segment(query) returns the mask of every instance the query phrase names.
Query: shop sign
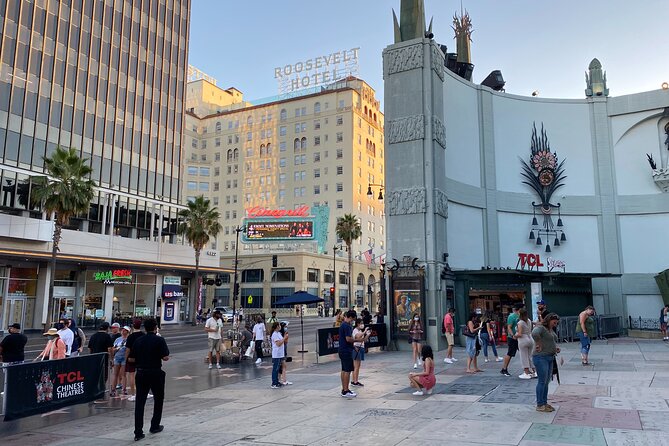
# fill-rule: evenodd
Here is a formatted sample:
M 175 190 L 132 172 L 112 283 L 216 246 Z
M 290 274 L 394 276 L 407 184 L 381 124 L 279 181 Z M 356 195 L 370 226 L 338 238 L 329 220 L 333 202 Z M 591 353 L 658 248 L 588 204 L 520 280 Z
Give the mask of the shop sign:
M 184 297 L 184 292 L 181 286 L 179 281 L 179 285 L 173 284 L 164 284 L 162 290 L 162 296 L 166 298 L 171 298 Z
M 259 206 L 256 206 L 251 208 L 246 209 L 247 216 L 250 218 L 261 217 L 272 217 L 276 218 L 289 217 L 308 217 L 310 214 L 310 208 L 307 206 L 301 206 L 294 209 L 271 209 L 263 208 Z
M 526 270 L 527 269 L 531 271 L 535 269 L 538 271 L 540 267 L 546 266 L 546 270 L 550 272 L 556 268 L 561 269 L 564 271 L 566 266 L 566 262 L 548 257 L 545 265 L 542 261 L 539 254 L 527 253 L 518 253 L 518 259 L 516 269 Z
M 181 277 L 177 276 L 164 276 L 163 279 L 163 284 L 166 285 L 181 285 Z
M 132 279 L 132 271 L 129 269 L 116 269 L 118 270 L 101 271 L 95 272 L 94 277 L 94 281 L 102 281 L 106 284 L 125 284 L 129 283 Z
M 556 268 L 561 269 L 564 271 L 566 267 L 566 263 L 562 260 L 555 259 L 548 257 L 547 262 L 548 271 L 551 271 Z

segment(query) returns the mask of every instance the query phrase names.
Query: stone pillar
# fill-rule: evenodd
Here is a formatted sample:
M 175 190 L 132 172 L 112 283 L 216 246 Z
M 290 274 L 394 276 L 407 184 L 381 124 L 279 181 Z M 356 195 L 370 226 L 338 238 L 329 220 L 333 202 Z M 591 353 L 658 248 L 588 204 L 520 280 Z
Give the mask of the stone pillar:
M 35 308 L 34 321 L 25 321 L 26 326 L 30 326 L 37 329 L 41 324 L 42 326 L 50 322 L 48 319 L 48 303 L 49 295 L 50 273 L 48 263 L 42 263 L 39 265 L 37 283 Z
M 401 260 L 404 256 L 417 257 L 420 264 L 425 265 L 425 309 L 428 343 L 437 349 L 442 341 L 440 321 L 445 310 L 445 294 L 439 273 L 443 265 L 443 255 L 446 251 L 446 223 L 448 204 L 445 188 L 444 164 L 446 147 L 443 103 L 444 55 L 433 40 L 426 38 L 420 38 L 397 43 L 387 47 L 383 53 L 384 62 L 386 170 L 385 177 L 388 264 L 391 258 Z

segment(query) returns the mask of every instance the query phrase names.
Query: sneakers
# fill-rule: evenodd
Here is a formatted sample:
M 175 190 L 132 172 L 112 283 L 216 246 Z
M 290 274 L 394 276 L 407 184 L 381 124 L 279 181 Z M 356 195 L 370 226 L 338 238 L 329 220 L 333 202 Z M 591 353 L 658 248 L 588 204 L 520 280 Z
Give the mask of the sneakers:
M 132 402 L 136 401 L 136 397 L 135 395 L 131 395 L 128 399 L 128 401 Z
M 116 397 L 116 392 L 115 390 L 111 390 L 110 393 L 110 397 Z
M 555 408 L 549 404 L 548 403 L 544 406 L 548 409 L 550 409 L 550 411 L 555 411 Z
M 423 396 L 424 394 L 424 392 L 420 390 L 413 392 L 412 395 L 417 396 Z
M 532 378 L 538 378 L 538 376 L 536 372 L 533 372 L 531 375 Z
M 351 382 L 351 385 L 360 387 L 364 387 L 364 384 L 363 384 L 358 381 L 359 382 Z
M 429 388 L 431 389 L 427 389 L 426 392 L 427 395 L 431 395 L 433 391 L 433 388 Z
M 122 384 L 117 384 L 115 388 L 118 390 L 123 388 Z
M 281 383 L 283 386 L 293 385 L 293 383 L 289 381 L 286 381 Z
M 222 368 L 219 362 L 217 365 L 216 363 L 216 367 L 217 369 L 221 369 Z
M 349 399 L 351 398 L 355 398 L 357 395 L 357 394 L 349 390 L 345 391 L 342 391 L 341 393 L 341 397 Z
M 485 358 L 484 361 L 486 363 L 490 362 L 489 361 L 488 358 Z
M 255 362 L 256 366 L 257 365 L 262 363 L 262 359 L 260 358 L 258 358 Z
M 532 375 L 530 374 L 524 373 L 518 376 L 520 377 L 518 378 L 523 379 L 531 379 L 532 377 Z
M 413 369 L 417 369 L 418 368 L 418 364 L 416 362 L 415 364 L 414 362 Z
M 152 393 L 149 393 L 147 396 L 147 398 L 153 398 L 154 397 Z
M 213 365 L 211 364 L 209 364 L 208 366 L 208 370 L 209 368 L 210 370 L 213 369 Z
M 455 358 L 450 358 L 453 362 L 457 362 L 459 360 Z
M 506 369 L 502 369 L 499 373 L 505 376 L 510 377 L 511 375 Z
M 503 361 L 503 357 L 497 357 L 495 361 L 497 362 L 501 362 Z
M 417 362 L 419 366 L 423 365 L 423 363 L 422 359 L 419 358 Z
M 445 357 L 444 362 L 448 364 L 453 364 L 453 359 L 451 358 L 446 358 Z
M 271 385 L 272 390 L 273 389 L 277 389 L 281 387 L 277 385 L 272 384 L 274 385 Z

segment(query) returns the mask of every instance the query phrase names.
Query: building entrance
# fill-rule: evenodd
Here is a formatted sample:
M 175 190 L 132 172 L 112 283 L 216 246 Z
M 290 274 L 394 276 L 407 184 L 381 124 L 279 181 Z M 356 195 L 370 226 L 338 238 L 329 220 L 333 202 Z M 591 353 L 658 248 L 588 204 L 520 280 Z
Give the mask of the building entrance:
M 512 311 L 515 304 L 524 304 L 526 296 L 524 290 L 507 290 L 503 291 L 489 290 L 471 290 L 469 294 L 469 314 L 475 314 L 480 318 L 485 316 L 494 323 L 493 325 L 495 336 L 498 340 L 502 338 L 502 332 L 505 330 L 507 317 Z
M 22 328 L 25 327 L 25 320 L 26 298 L 11 298 L 11 297 L 6 300 L 4 308 L 5 312 L 3 316 L 2 320 L 6 322 L 6 326 L 16 323 L 20 324 Z

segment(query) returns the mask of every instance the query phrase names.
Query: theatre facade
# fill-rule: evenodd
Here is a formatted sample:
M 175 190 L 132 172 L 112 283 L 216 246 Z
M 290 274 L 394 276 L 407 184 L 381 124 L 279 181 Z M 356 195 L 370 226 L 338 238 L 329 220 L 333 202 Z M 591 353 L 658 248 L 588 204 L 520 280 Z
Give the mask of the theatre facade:
M 655 277 L 669 267 L 666 236 L 669 225 L 669 87 L 620 97 L 610 96 L 605 72 L 597 58 L 587 67 L 584 99 L 557 99 L 514 95 L 476 84 L 449 68 L 449 54 L 428 35 L 420 6 L 418 14 L 403 13 L 395 33 L 395 43 L 384 50 L 386 134 L 386 211 L 390 273 L 389 315 L 393 334 L 402 335 L 400 314 L 408 298 L 427 321 L 428 341 L 441 345 L 441 320 L 448 307 L 455 306 L 459 323 L 465 322 L 471 313 L 487 314 L 501 323 L 514 303 L 522 302 L 532 309 L 540 298 L 561 315 L 575 315 L 587 305 L 594 305 L 599 314 L 617 314 L 626 326 L 628 317 L 657 318 L 665 301 Z M 418 278 L 408 289 L 407 275 Z M 400 290 L 393 283 L 393 273 L 398 279 Z

